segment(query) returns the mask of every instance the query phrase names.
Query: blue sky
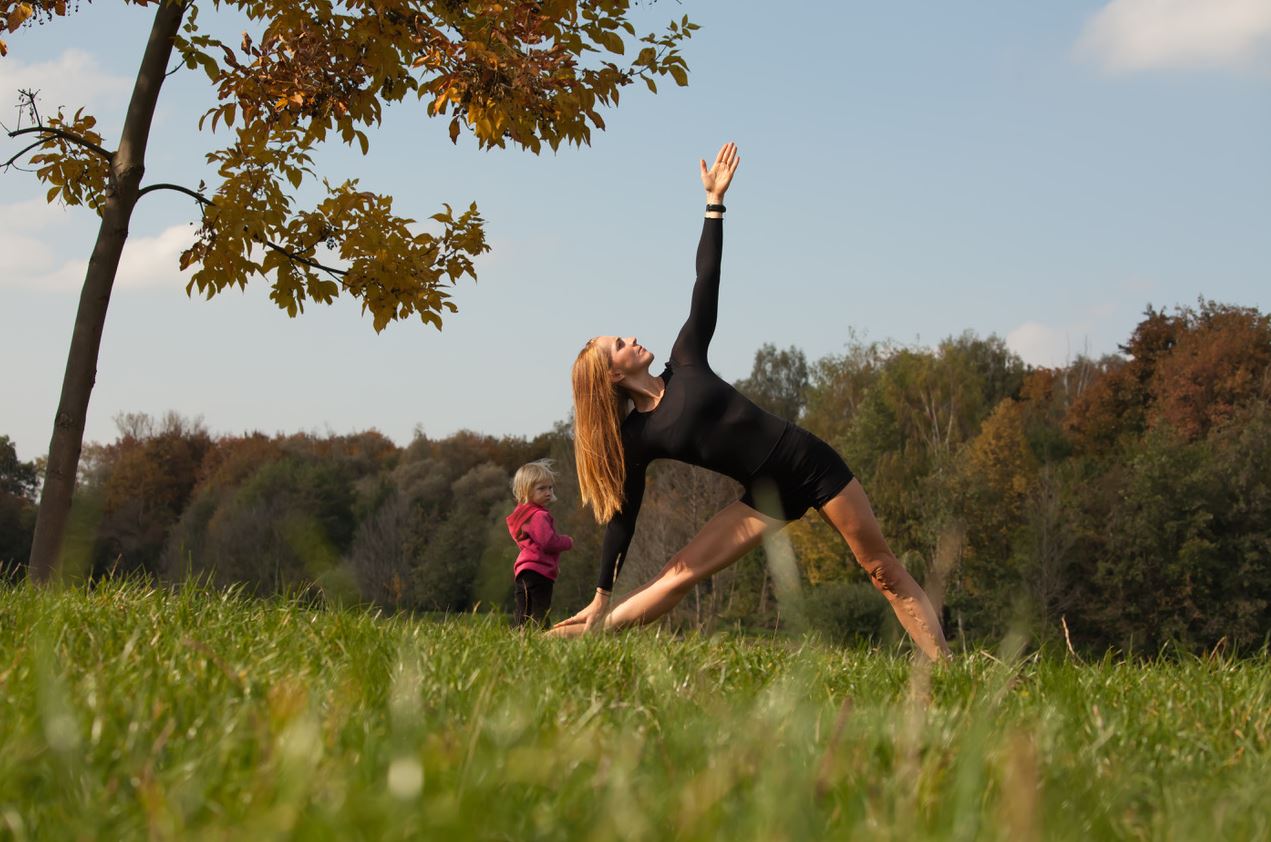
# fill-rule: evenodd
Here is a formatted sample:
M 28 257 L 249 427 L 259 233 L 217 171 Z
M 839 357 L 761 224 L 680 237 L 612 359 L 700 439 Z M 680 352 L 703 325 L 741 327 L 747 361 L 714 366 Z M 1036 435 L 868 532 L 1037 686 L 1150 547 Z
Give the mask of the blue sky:
M 366 156 L 332 145 L 318 156 L 322 175 L 394 194 L 398 210 L 423 219 L 445 203 L 479 202 L 494 251 L 479 262 L 479 283 L 461 282 L 443 332 L 413 321 L 376 333 L 351 298 L 291 320 L 268 301 L 266 282 L 209 300 L 187 298 L 175 260 L 198 214 L 176 193 L 150 194 L 139 207 L 109 313 L 86 436 L 110 441 L 120 412 L 200 416 L 214 433 L 379 430 L 403 444 L 417 427 L 435 438 L 462 429 L 533 436 L 569 414 L 568 367 L 585 338 L 600 333 L 633 334 L 663 359 L 687 308 L 702 200 L 695 162 L 735 139 L 744 158 L 729 196 L 720 320 L 711 361 L 728 380 L 745 376 L 759 344 L 798 345 L 812 359 L 841 351 L 851 335 L 929 344 L 964 330 L 999 335 L 1034 365 L 1116 350 L 1147 305 L 1172 306 L 1205 297 L 1267 310 L 1271 304 L 1271 0 L 1121 0 L 1080 3 L 793 3 L 778 17 L 772 4 L 661 0 L 636 12 L 648 28 L 684 14 L 703 26 L 684 50 L 692 71 L 689 88 L 629 89 L 591 146 L 536 156 L 518 150 L 479 152 L 466 134 L 456 148 L 418 106 L 392 108 Z M 24 460 L 46 453 L 83 269 L 97 229 L 92 212 L 46 205 L 33 176 L 12 170 L 0 178 L 0 433 L 12 436 Z M 45 107 L 86 105 L 113 145 L 152 12 L 98 0 L 72 18 L 12 33 L 0 69 L 0 97 L 14 104 L 18 87 L 41 88 Z M 195 184 L 206 175 L 201 156 L 224 141 L 194 128 L 213 96 L 202 75 L 183 71 L 166 82 L 150 149 L 147 180 Z M 217 24 L 232 38 L 242 23 L 222 17 Z

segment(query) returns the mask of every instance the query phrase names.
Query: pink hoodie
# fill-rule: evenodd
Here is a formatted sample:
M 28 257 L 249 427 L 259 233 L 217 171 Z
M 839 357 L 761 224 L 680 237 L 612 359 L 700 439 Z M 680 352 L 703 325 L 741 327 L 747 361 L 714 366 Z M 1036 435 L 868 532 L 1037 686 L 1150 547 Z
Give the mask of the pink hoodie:
M 518 505 L 506 519 L 509 531 L 520 550 L 514 565 L 514 576 L 527 569 L 532 570 L 554 581 L 557 577 L 560 553 L 572 548 L 572 538 L 557 534 L 551 514 L 544 508 L 532 503 L 524 503 Z

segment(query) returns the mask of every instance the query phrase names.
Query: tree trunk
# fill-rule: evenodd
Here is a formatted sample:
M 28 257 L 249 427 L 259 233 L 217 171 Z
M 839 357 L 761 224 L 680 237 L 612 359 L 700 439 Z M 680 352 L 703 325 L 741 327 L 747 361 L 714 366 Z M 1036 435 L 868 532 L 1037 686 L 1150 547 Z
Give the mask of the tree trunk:
M 159 4 L 129 105 L 118 149 L 112 156 L 110 177 L 99 232 L 86 274 L 76 318 L 48 456 L 47 470 L 39 507 L 28 572 L 33 582 L 47 583 L 56 571 L 76 480 L 89 399 L 95 381 L 97 361 L 110 296 L 144 170 L 144 156 L 158 96 L 172 51 L 172 38 L 177 34 L 186 6 L 168 0 Z

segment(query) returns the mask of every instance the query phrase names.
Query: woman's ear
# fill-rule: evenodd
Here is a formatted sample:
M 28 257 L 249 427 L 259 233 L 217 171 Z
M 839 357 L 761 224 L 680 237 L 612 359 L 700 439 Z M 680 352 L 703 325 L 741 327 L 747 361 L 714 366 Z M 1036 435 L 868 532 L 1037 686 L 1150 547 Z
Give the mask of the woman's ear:
M 616 385 L 624 379 L 624 375 L 620 372 L 614 369 L 610 369 L 609 374 L 611 385 Z

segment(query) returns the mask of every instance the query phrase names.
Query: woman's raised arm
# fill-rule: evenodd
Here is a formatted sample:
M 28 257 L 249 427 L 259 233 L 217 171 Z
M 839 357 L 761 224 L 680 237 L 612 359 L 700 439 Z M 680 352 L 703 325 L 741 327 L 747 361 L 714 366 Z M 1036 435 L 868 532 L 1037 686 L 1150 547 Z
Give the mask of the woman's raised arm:
M 696 280 L 693 291 L 689 315 L 677 336 L 671 352 L 671 360 L 682 364 L 705 363 L 708 348 L 716 328 L 723 232 L 723 200 L 740 160 L 735 144 L 730 142 L 721 147 L 712 166 L 708 169 L 704 160 L 699 161 L 702 183 L 707 192 L 707 210 L 696 258 Z

